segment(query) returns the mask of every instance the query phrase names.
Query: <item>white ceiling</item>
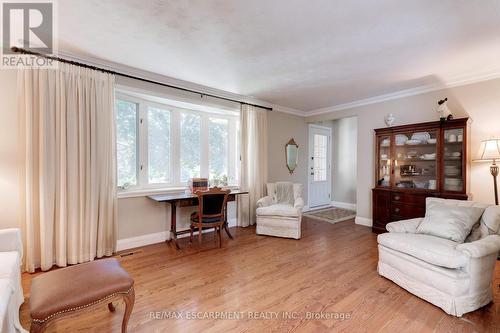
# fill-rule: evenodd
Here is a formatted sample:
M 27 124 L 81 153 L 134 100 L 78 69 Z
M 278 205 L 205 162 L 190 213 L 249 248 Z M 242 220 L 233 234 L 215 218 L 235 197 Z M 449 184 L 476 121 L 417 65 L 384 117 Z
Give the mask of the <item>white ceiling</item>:
M 142 1 L 138 0 L 59 0 L 59 50 L 86 56 L 91 56 L 172 77 L 244 95 L 248 95 L 272 103 L 306 111 L 337 105 L 412 88 L 500 71 L 500 0 L 469 1 L 465 0 L 346 0 L 342 1 L 324 0 L 197 0 Z

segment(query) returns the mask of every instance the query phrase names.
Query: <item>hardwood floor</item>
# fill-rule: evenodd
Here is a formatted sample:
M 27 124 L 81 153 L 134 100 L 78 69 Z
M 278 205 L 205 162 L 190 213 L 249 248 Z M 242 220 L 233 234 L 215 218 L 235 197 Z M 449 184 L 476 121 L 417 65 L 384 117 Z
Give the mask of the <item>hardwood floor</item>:
M 136 301 L 129 325 L 129 332 L 314 332 L 332 331 L 353 332 L 500 332 L 500 264 L 497 260 L 495 275 L 495 302 L 460 318 L 447 315 L 440 309 L 407 292 L 390 281 L 379 276 L 376 271 L 377 259 L 376 235 L 369 228 L 355 225 L 353 220 L 334 224 L 304 218 L 303 223 L 303 238 L 299 241 L 255 235 L 255 228 L 232 228 L 235 240 L 229 241 L 225 236 L 223 248 L 219 249 L 212 233 L 204 235 L 204 242 L 200 251 L 196 241 L 190 246 L 187 239 L 180 240 L 183 252 L 177 252 L 173 246 L 163 243 L 140 248 L 120 258 L 122 264 L 135 280 Z M 76 319 L 56 323 L 48 332 L 119 332 L 124 309 L 123 304 L 118 304 L 115 313 L 110 313 L 104 303 L 101 310 L 83 314 Z M 28 301 L 20 308 L 23 327 L 29 327 Z M 233 319 L 191 319 L 194 314 L 210 316 L 233 314 Z M 23 274 L 23 287 L 28 298 L 30 279 L 35 275 Z M 331 318 L 306 318 L 307 312 L 329 314 Z M 238 314 L 242 319 L 234 319 Z

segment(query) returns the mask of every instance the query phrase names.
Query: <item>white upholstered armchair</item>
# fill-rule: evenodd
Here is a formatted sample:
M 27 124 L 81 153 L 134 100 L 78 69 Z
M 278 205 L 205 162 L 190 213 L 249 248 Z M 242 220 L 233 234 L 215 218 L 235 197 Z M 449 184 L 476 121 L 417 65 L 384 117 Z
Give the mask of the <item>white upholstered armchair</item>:
M 304 205 L 304 201 L 301 197 L 303 188 L 302 184 L 295 184 L 288 182 L 267 183 L 267 196 L 257 201 L 257 208 L 256 213 L 257 219 L 256 223 L 257 225 L 256 230 L 257 234 L 289 238 L 300 239 L 301 235 L 301 227 L 302 209 Z
M 4 333 L 27 332 L 22 327 L 19 320 L 19 309 L 24 300 L 23 291 L 21 283 L 21 263 L 23 256 L 23 247 L 20 230 L 12 228 L 0 230 L 0 332 Z
M 410 292 L 441 308 L 447 313 L 459 317 L 468 312 L 474 311 L 492 301 L 492 279 L 500 244 L 500 207 L 481 204 L 469 201 L 449 200 L 433 198 L 427 198 L 426 218 L 420 218 L 390 223 L 385 226 L 389 232 L 378 236 L 378 244 L 379 253 L 378 272 Z M 463 227 L 463 212 L 469 215 L 468 208 L 481 209 L 472 220 L 479 221 L 471 230 Z M 445 237 L 455 238 L 457 234 L 451 226 L 441 220 L 457 221 L 459 227 L 458 232 L 463 231 L 460 240 Z M 437 206 L 434 216 L 442 214 L 438 220 L 427 219 L 434 214 L 429 213 L 429 206 Z M 440 230 L 443 225 L 447 227 Z

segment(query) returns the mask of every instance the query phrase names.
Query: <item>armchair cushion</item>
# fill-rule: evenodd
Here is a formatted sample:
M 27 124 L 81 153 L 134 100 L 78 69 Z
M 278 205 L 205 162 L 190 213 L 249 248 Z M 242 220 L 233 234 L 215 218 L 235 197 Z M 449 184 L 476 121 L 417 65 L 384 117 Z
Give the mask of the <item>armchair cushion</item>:
M 286 204 L 275 204 L 275 205 L 257 208 L 256 212 L 258 217 L 259 216 L 272 216 L 293 217 L 298 217 L 300 214 L 300 210 L 290 205 Z
M 257 208 L 269 206 L 273 205 L 275 202 L 273 197 L 271 196 L 267 196 L 258 200 L 256 204 Z
M 423 221 L 423 218 L 415 218 L 413 219 L 405 220 L 394 222 L 388 223 L 386 226 L 387 231 L 394 233 L 416 233 L 418 225 Z
M 405 233 L 385 233 L 378 236 L 378 243 L 386 247 L 412 256 L 431 264 L 448 268 L 458 268 L 466 266 L 469 258 L 461 251 L 456 250 L 457 243 L 450 240 L 429 235 Z
M 424 219 L 417 228 L 417 233 L 431 235 L 451 240 L 456 242 L 463 243 L 466 238 L 470 233 L 474 225 L 478 223 L 485 209 L 481 207 L 473 207 L 444 205 L 438 202 L 431 202 L 427 201 L 426 214 Z
M 492 254 L 497 254 L 500 250 L 500 235 L 490 235 L 474 242 L 459 244 L 456 249 L 465 253 L 473 258 L 480 258 Z
M 275 201 L 279 204 L 286 204 L 293 205 L 294 203 L 294 198 L 293 183 L 289 182 L 278 182 L 274 185 L 276 186 Z

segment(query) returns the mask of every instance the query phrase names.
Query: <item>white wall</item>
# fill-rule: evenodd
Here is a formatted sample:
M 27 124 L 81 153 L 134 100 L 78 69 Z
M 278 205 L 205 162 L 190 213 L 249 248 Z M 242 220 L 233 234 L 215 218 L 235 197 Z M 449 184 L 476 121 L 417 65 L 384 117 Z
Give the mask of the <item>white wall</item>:
M 469 116 L 473 119 L 470 136 L 472 153 L 474 157 L 479 146 L 480 141 L 495 136 L 500 137 L 500 79 L 496 79 L 463 86 L 398 99 L 315 116 L 306 117 L 308 122 L 343 118 L 353 116 L 358 116 L 358 143 L 357 150 L 358 160 L 357 183 L 357 209 L 359 217 L 371 219 L 371 190 L 374 185 L 374 128 L 385 127 L 384 118 L 388 113 L 393 113 L 397 119 L 395 125 L 407 124 L 437 120 L 436 105 L 437 101 L 445 97 L 449 98 L 449 106 L 456 118 L 460 117 Z M 472 163 L 470 176 L 471 182 L 470 192 L 475 200 L 487 203 L 494 203 L 492 182 L 488 164 L 478 163 Z

